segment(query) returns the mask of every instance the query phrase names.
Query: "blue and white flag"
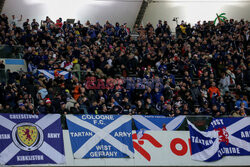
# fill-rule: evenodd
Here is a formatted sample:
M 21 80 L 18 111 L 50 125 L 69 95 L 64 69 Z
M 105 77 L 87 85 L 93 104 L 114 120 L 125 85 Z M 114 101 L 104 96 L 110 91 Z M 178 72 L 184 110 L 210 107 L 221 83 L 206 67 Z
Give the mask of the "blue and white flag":
M 116 115 L 66 115 L 67 122 L 74 158 L 80 159 L 83 158 L 116 158 L 133 157 L 134 151 L 132 141 L 132 133 L 131 116 L 123 115 L 124 116 Z
M 60 116 L 59 114 L 38 115 L 24 114 L 1 114 L 0 117 L 0 164 L 9 165 L 35 164 L 57 164 L 65 163 L 63 139 Z
M 57 76 L 63 75 L 64 77 L 64 79 L 69 79 L 70 75 L 70 73 L 66 71 L 62 71 L 52 70 L 43 70 L 39 69 L 38 72 L 39 75 L 40 73 L 44 74 L 44 76 L 48 79 L 54 79 L 56 75 Z
M 191 146 L 192 154 L 192 159 L 200 161 L 213 161 L 221 159 L 224 156 L 233 156 L 250 155 L 250 117 L 243 118 L 221 118 L 213 119 L 207 131 L 201 131 L 196 128 L 192 123 L 188 121 L 190 133 Z
M 178 129 L 178 128 L 182 123 L 185 119 L 185 116 L 169 117 L 158 115 L 133 115 L 132 117 L 135 123 L 135 125 L 138 130 L 142 129 L 149 130 L 161 131 L 162 130 L 174 130 Z
M 37 71 L 37 66 L 30 62 L 28 65 L 28 69 L 27 67 L 28 72 L 32 72 L 32 74 L 35 74 Z
M 143 137 L 145 130 L 143 129 L 138 130 L 140 131 L 136 131 L 137 137 L 138 141 L 139 140 Z

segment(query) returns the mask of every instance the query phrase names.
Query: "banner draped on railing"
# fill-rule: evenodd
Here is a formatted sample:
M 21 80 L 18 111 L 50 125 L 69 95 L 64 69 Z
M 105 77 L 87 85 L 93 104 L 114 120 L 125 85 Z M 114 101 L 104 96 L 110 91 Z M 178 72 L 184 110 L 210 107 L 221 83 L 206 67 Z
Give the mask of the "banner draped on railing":
M 79 159 L 93 158 L 97 159 L 104 158 L 116 158 L 134 158 L 134 147 L 136 153 L 138 152 L 148 161 L 155 156 L 150 149 L 144 149 L 145 145 L 149 144 L 150 148 L 161 149 L 164 144 L 163 140 L 159 138 L 155 138 L 154 134 L 161 134 L 161 130 L 172 131 L 178 129 L 187 116 L 180 116 L 171 118 L 158 115 L 136 115 L 132 116 L 126 115 L 90 115 L 86 114 L 80 115 L 66 115 L 67 123 L 69 131 L 66 140 L 63 137 L 61 126 L 60 114 L 35 115 L 27 114 L 0 114 L 0 165 L 58 164 L 65 163 L 64 145 L 63 140 L 70 141 L 73 154 L 72 158 Z M 242 118 L 214 118 L 211 122 L 207 130 L 203 131 L 199 130 L 195 125 L 202 124 L 188 120 L 190 137 L 190 141 L 192 160 L 201 161 L 215 161 L 220 159 L 224 156 L 233 156 L 250 155 L 250 117 Z M 183 156 L 188 152 L 186 143 L 178 138 L 171 141 L 166 137 L 166 141 L 170 142 L 170 149 L 178 156 Z M 138 130 L 132 136 L 132 117 Z M 176 149 L 175 144 L 182 144 L 181 151 Z M 161 154 L 160 160 L 171 155 L 166 154 Z M 187 143 L 189 138 L 185 138 Z M 171 133 L 162 133 L 167 135 Z
M 59 114 L 38 115 L 24 114 L 0 114 L 0 164 L 10 165 L 33 164 L 46 164 L 65 163 L 63 139 L 60 116 Z
M 250 117 L 243 118 L 214 118 L 210 124 L 209 128 L 205 131 L 201 131 L 196 128 L 189 120 L 188 122 L 189 126 L 191 143 L 192 153 L 192 159 L 200 161 L 213 161 L 221 159 L 223 156 L 232 155 L 236 156 L 245 155 L 250 155 Z
M 70 75 L 70 73 L 66 71 L 54 70 L 47 70 L 39 69 L 38 72 L 38 74 L 42 74 L 40 73 L 44 74 L 44 76 L 48 79 L 53 79 L 57 76 L 64 76 L 64 79 L 69 79 Z
M 122 116 L 118 115 L 66 115 L 69 132 L 74 158 L 80 159 L 83 158 L 117 158 L 134 157 L 134 151 L 132 141 L 132 129 L 131 116 L 125 115 Z
M 185 119 L 186 118 L 185 116 L 169 117 L 164 116 L 160 115 L 134 115 L 132 116 L 135 123 L 136 128 L 139 130 L 143 129 L 146 130 L 174 130 L 178 129 L 178 128 L 182 123 Z

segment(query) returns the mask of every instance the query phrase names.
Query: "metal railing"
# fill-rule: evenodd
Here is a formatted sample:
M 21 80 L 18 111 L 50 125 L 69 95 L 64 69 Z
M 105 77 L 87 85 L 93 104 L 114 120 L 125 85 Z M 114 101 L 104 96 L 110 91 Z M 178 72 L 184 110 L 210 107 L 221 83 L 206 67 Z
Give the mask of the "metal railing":
M 213 119 L 213 117 L 211 116 L 200 116 L 186 115 L 186 119 L 185 119 L 177 130 L 178 131 L 189 131 L 189 129 L 187 121 L 188 120 L 196 126 L 199 130 L 203 131 L 207 130 L 210 124 Z M 62 123 L 62 127 L 63 129 L 67 129 L 66 119 L 65 115 L 62 115 L 61 119 Z M 132 129 L 134 130 L 138 130 L 135 125 L 132 119 Z
M 24 47 L 21 45 L 16 45 L 12 46 L 8 45 L 0 45 L 0 58 L 7 58 L 22 59 L 23 55 L 23 51 Z

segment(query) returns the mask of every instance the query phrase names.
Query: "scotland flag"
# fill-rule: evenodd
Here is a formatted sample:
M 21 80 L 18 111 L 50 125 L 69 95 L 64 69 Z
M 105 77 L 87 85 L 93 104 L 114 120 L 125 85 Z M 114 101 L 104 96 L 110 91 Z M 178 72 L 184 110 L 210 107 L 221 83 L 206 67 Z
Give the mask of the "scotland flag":
M 159 115 L 133 115 L 133 119 L 135 123 L 135 125 L 138 130 L 142 129 L 149 130 L 154 130 L 158 131 L 163 130 L 176 130 L 181 125 L 185 118 L 185 116 L 181 116 L 173 117 L 172 118 Z
M 134 152 L 133 148 L 132 139 L 132 133 L 131 116 L 127 116 L 125 115 L 121 116 L 117 115 L 66 115 L 68 127 L 74 157 L 79 159 L 82 158 L 116 158 L 133 157 Z
M 64 163 L 65 161 L 63 140 L 63 136 L 61 126 L 60 115 L 58 114 L 39 115 L 23 114 L 1 114 L 0 117 L 0 164 L 9 165 L 34 164 L 47 164 Z
M 227 118 L 213 119 L 207 131 L 199 131 L 192 123 L 188 121 L 189 126 L 191 143 L 192 157 L 193 160 L 204 161 L 213 161 L 221 159 L 224 156 L 230 155 L 233 156 L 250 155 L 250 120 L 249 116 L 244 118 Z
M 68 79 L 70 77 L 70 73 L 66 71 L 52 70 L 40 70 L 42 69 L 38 70 L 38 74 L 40 74 L 40 73 L 44 74 L 44 76 L 48 79 L 54 79 L 56 75 L 57 76 L 64 76 L 64 79 Z

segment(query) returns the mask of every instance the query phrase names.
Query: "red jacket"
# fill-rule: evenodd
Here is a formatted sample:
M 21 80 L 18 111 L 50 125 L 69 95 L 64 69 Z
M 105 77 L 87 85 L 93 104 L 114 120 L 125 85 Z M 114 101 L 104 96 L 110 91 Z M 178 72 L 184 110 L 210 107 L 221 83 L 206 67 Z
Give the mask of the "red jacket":
M 208 92 L 210 96 L 211 99 L 213 96 L 213 94 L 218 94 L 216 95 L 220 96 L 220 92 L 218 88 L 216 87 L 210 87 L 208 90 Z

